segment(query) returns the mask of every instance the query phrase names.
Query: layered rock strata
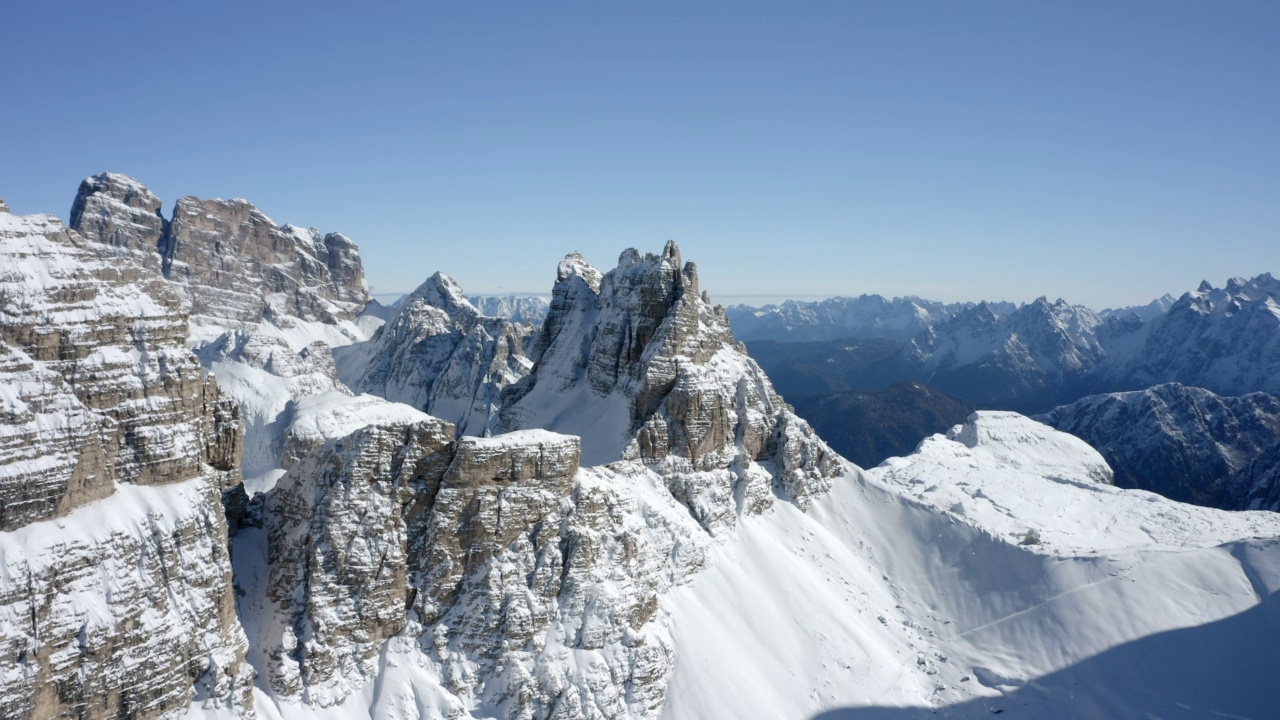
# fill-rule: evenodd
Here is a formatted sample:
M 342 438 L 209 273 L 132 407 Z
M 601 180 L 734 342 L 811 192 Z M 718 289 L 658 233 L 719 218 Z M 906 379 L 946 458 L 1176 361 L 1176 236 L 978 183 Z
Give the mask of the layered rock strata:
M 299 462 L 266 498 L 270 573 L 267 604 L 280 619 L 265 626 L 284 629 L 265 649 L 272 687 L 281 697 L 317 707 L 343 703 L 374 681 L 387 663 L 433 667 L 442 690 L 459 707 L 482 705 L 514 718 L 592 718 L 653 717 L 660 709 L 674 658 L 659 611 L 659 594 L 691 576 L 704 562 L 705 535 L 669 494 L 637 493 L 636 486 L 661 487 L 656 475 L 632 463 L 613 469 L 579 469 L 580 440 L 537 429 L 487 438 L 461 437 L 455 442 L 449 425 L 431 420 L 369 427 L 324 445 Z
M 419 423 L 370 425 L 325 445 L 295 464 L 266 499 L 270 577 L 268 593 L 281 620 L 282 634 L 270 651 L 270 683 L 278 693 L 321 705 L 332 704 L 377 675 L 376 657 L 387 639 L 403 629 L 411 599 L 409 526 L 430 509 L 452 454 L 453 427 L 429 417 Z
M 0 213 L 0 394 L 5 422 L 0 432 L 0 564 L 0 651 L 7 660 L 0 674 L 0 715 L 7 717 L 152 717 L 186 710 L 193 698 L 243 711 L 249 709 L 245 636 L 236 618 L 221 492 L 238 483 L 242 432 L 237 413 L 186 346 L 187 325 L 182 303 L 159 274 L 110 246 L 88 241 L 50 216 L 17 217 Z
M 90 177 L 82 183 L 72 208 L 71 227 L 93 241 L 143 255 L 146 263 L 161 268 L 165 277 L 176 284 L 190 305 L 190 314 L 226 325 L 284 318 L 331 324 L 354 319 L 370 299 L 357 246 L 344 235 L 278 224 L 245 200 L 200 199 L 189 195 L 178 200 L 168 220 L 161 213 L 161 201 L 142 184 L 124 175 L 105 173 Z

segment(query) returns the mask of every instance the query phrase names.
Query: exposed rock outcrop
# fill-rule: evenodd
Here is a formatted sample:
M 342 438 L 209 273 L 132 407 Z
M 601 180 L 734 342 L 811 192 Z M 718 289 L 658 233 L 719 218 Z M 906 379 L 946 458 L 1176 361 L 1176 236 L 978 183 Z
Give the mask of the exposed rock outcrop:
M 491 434 L 496 429 L 502 389 L 527 374 L 532 365 L 523 353 L 522 328 L 503 318 L 485 316 L 472 306 L 459 286 L 447 276 L 436 272 L 407 298 L 370 341 L 336 350 L 342 379 L 354 389 L 413 406 L 454 424 L 460 434 L 481 436 Z
M 63 379 L 66 388 L 89 411 L 99 415 L 106 425 L 107 474 L 116 481 L 143 484 L 160 484 L 187 480 L 202 473 L 206 464 L 229 470 L 223 485 L 238 483 L 238 459 L 218 454 L 237 451 L 238 443 L 206 445 L 209 438 L 223 435 L 237 423 L 234 411 L 220 398 L 215 384 L 206 375 L 197 359 L 186 347 L 186 319 L 180 302 L 158 275 L 138 266 L 98 255 L 96 248 L 49 216 L 7 217 L 0 229 L 0 335 L 5 343 Z
M 339 440 L 334 440 L 296 463 L 266 499 L 270 577 L 267 591 L 284 632 L 270 652 L 270 683 L 277 692 L 321 706 L 344 700 L 351 690 L 372 680 L 379 670 L 375 659 L 387 639 L 403 629 L 411 597 L 408 526 L 431 507 L 452 454 L 453 428 L 433 418 L 414 423 L 369 425 Z
M 271 578 L 267 595 L 284 631 L 267 650 L 272 686 L 281 696 L 318 706 L 339 703 L 373 680 L 389 652 L 395 664 L 437 667 L 443 693 L 463 706 L 481 703 L 513 718 L 581 718 L 654 717 L 660 708 L 674 658 L 659 618 L 658 596 L 702 567 L 705 536 L 667 493 L 649 499 L 634 488 L 658 483 L 656 476 L 638 466 L 579 470 L 579 439 L 539 430 L 452 441 L 452 429 L 434 419 L 400 425 L 369 427 L 318 448 L 297 464 L 267 497 Z
M 735 479 L 720 477 L 696 492 L 746 494 L 757 511 L 768 505 L 768 487 L 761 493 L 752 463 L 768 470 L 775 488 L 803 506 L 810 495 L 825 490 L 838 465 L 833 454 L 786 406 L 757 365 L 734 342 L 724 309 L 699 292 L 696 269 L 692 263 L 682 264 L 677 245 L 669 242 L 661 255 L 624 251 L 616 268 L 603 276 L 575 253 L 560 264 L 550 312 L 541 330 L 539 359 L 530 376 L 514 385 L 504 398 L 502 425 L 507 429 L 542 427 L 583 436 L 583 461 L 591 466 L 626 458 L 663 466 L 663 473 L 734 471 Z
M 415 605 L 425 623 L 438 623 L 453 611 L 451 621 L 445 623 L 460 650 L 494 661 L 505 649 L 527 647 L 548 624 L 560 587 L 562 572 L 561 525 L 571 511 L 574 482 L 581 449 L 577 438 L 535 430 L 490 438 L 460 438 L 453 459 L 443 477 L 422 533 L 418 537 L 417 572 L 422 588 Z
M 109 496 L 114 490 L 109 466 L 108 421 L 84 406 L 64 381 L 61 375 L 0 340 L 0 396 L 5 415 L 0 433 L 0 530 L 13 530 L 34 521 L 66 514 L 76 507 Z
M 130 177 L 115 173 L 102 173 L 85 179 L 81 184 L 71 210 L 70 226 L 89 239 L 121 250 L 135 252 L 141 261 L 156 269 L 161 267 L 160 250 L 165 240 L 168 224 L 161 212 L 162 201 L 142 184 Z
M 185 712 L 197 698 L 211 706 L 251 712 L 251 671 L 245 663 L 246 639 L 237 618 L 220 493 L 205 476 L 160 487 L 123 485 L 109 498 L 80 507 L 64 518 L 37 522 L 0 535 L 0 552 L 5 570 L 0 581 L 0 650 L 6 659 L 0 678 L 0 716 L 11 718 L 83 717 L 87 718 L 152 717 Z
M 287 315 L 307 321 L 331 323 L 355 319 L 369 298 L 356 244 L 339 233 L 323 233 L 290 225 L 279 226 L 247 201 L 183 197 L 176 202 L 168 235 L 161 246 L 166 276 L 186 286 L 191 297 L 193 314 L 249 322 Z
M 181 302 L 158 272 L 133 259 L 127 232 L 112 246 L 87 241 L 50 216 L 18 217 L 0 214 L 0 394 L 5 422 L 0 432 L 0 554 L 4 567 L 0 581 L 0 650 L 8 663 L 0 674 L 0 715 L 7 717 L 151 717 L 185 710 L 194 697 L 242 709 L 249 707 L 245 637 L 235 615 L 221 491 L 240 483 L 241 429 L 237 413 L 186 346 L 187 323 Z
M 124 175 L 105 173 L 84 180 L 72 208 L 72 225 L 97 246 L 119 254 L 119 267 L 144 267 L 158 271 L 147 276 L 152 296 L 170 298 L 164 312 L 182 320 L 175 327 L 175 337 L 197 349 L 202 363 L 214 372 L 251 427 L 243 464 L 250 480 L 246 489 L 250 495 L 270 486 L 282 474 L 287 431 L 294 418 L 293 406 L 300 399 L 324 394 L 355 397 L 338 379 L 331 346 L 363 340 L 363 332 L 353 321 L 370 300 L 357 247 L 346 236 L 288 225 L 280 226 L 247 201 L 183 197 L 176 202 L 170 220 L 161 215 L 161 201 L 139 182 Z
M 82 183 L 72 209 L 70 226 L 92 241 L 141 254 L 146 263 L 161 268 L 165 277 L 176 284 L 188 302 L 191 314 L 221 326 L 275 319 L 334 324 L 355 319 L 370 298 L 357 246 L 343 235 L 277 224 L 246 200 L 204 200 L 189 196 L 178 200 L 168 221 L 161 215 L 161 201 L 138 181 L 120 174 L 104 173 L 90 177 Z

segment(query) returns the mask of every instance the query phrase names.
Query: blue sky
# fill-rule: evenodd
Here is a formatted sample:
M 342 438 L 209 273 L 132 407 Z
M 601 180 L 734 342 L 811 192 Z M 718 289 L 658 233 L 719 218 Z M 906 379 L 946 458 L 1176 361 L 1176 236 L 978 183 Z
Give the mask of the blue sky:
M 67 214 L 79 179 L 103 169 L 127 173 L 147 183 L 170 206 L 181 195 L 248 197 L 276 220 L 342 231 L 359 242 L 375 292 L 409 291 L 436 269 L 446 271 L 471 292 L 547 291 L 560 256 L 575 249 L 606 270 L 626 246 L 653 251 L 675 238 L 717 301 L 873 293 L 956 299 L 1060 297 L 1097 307 L 1135 303 L 1231 276 L 1280 271 L 1280 2 L 741 3 L 417 3 L 377 10 L 321 3 L 47 3 L 8 4 L 0 30 L 0 194 L 16 211 Z

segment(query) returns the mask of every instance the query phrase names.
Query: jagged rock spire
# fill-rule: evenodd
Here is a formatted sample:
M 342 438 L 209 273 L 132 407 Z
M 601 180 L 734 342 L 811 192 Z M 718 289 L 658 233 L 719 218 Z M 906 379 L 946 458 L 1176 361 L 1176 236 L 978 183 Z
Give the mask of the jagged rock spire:
M 591 466 L 627 458 L 652 463 L 673 463 L 697 472 L 787 457 L 775 479 L 788 488 L 785 493 L 800 499 L 825 486 L 825 478 L 834 471 L 835 457 L 783 403 L 759 367 L 736 346 L 723 307 L 713 306 L 699 288 L 695 264 L 683 263 L 678 245 L 668 241 L 661 254 L 643 254 L 631 248 L 621 254 L 616 268 L 602 276 L 578 254 L 567 256 L 558 269 L 551 309 L 542 329 L 542 354 L 530 375 L 505 393 L 501 426 L 504 430 L 539 427 L 583 437 L 583 462 Z

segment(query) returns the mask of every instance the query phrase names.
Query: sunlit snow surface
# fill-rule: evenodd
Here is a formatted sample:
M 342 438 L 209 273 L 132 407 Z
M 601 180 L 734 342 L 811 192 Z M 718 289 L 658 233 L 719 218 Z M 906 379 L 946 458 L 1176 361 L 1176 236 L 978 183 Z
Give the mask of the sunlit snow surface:
M 715 549 L 708 569 L 668 597 L 678 657 L 664 716 L 672 718 L 797 717 L 899 718 L 932 716 L 985 717 L 998 710 L 1008 717 L 1276 717 L 1280 706 L 1273 679 L 1280 673 L 1280 636 L 1274 595 L 1280 585 L 1280 517 L 1266 513 L 1231 513 L 1175 503 L 1158 496 L 1089 482 L 1101 458 L 1085 446 L 1066 454 L 1071 439 L 1012 413 L 980 413 L 957 439 L 980 439 L 974 447 L 939 435 L 925 441 L 911 458 L 893 459 L 865 474 L 851 473 L 805 514 L 784 503 L 762 518 L 744 520 L 737 538 Z M 1021 546 L 1026 530 L 1035 530 L 1042 542 Z
M 657 623 L 668 626 L 677 655 L 663 716 L 667 718 L 864 718 L 973 717 L 1073 718 L 1264 718 L 1280 716 L 1280 629 L 1274 596 L 1280 584 L 1280 516 L 1268 513 L 1231 513 L 1176 503 L 1151 494 L 1097 483 L 1102 458 L 1084 444 L 1017 414 L 983 412 L 950 435 L 928 438 L 915 453 L 866 472 L 853 468 L 805 513 L 781 502 L 711 542 L 705 569 L 665 594 Z M 381 678 L 337 707 L 322 708 L 279 702 L 259 687 L 256 711 L 264 718 L 399 718 L 490 717 L 482 709 L 468 708 L 441 686 L 438 669 L 410 638 L 422 629 L 413 627 L 386 647 Z M 630 482 L 640 502 L 678 509 L 655 478 L 587 470 L 578 483 Z M 266 560 L 249 553 L 255 530 L 238 538 L 236 560 L 239 577 Z M 1031 529 L 1041 542 L 1022 545 Z M 253 608 L 255 587 L 241 608 Z

